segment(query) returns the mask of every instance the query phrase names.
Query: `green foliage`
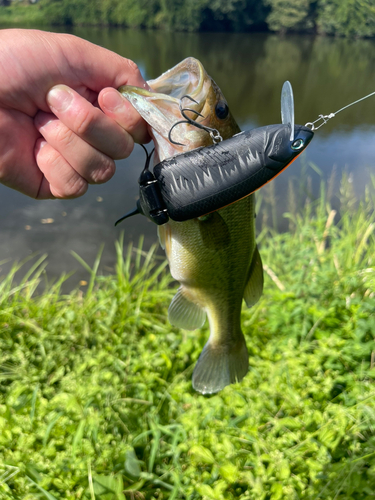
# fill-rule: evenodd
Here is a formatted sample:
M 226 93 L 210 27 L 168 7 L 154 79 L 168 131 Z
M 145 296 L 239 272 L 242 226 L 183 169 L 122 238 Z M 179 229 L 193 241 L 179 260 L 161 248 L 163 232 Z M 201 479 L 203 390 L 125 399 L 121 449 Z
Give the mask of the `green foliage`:
M 131 27 L 154 27 L 178 31 L 220 30 L 233 31 L 245 31 L 252 27 L 264 24 L 267 10 L 263 3 L 256 0 L 215 0 L 211 2 L 207 0 L 114 0 L 93 0 L 93 2 L 86 0 L 79 0 L 75 2 L 71 0 L 42 0 L 41 4 L 47 20 L 54 24 L 70 24 L 79 25 L 102 24 L 119 25 Z
M 30 5 L 14 1 L 11 6 L 4 0 L 0 5 L 0 22 L 8 24 L 52 23 L 58 25 L 107 25 L 140 28 L 159 28 L 177 31 L 232 31 L 243 32 L 257 29 L 281 32 L 315 32 L 353 37 L 375 37 L 375 0 L 199 0 L 41 0 L 38 4 Z
M 329 34 L 335 34 L 343 36 L 368 37 L 374 36 L 375 32 L 375 0 L 321 0 L 319 4 L 317 23 L 318 32 Z
M 240 32 L 247 31 L 255 27 L 265 28 L 265 24 L 266 14 L 268 10 L 265 4 L 256 0 L 214 0 L 208 3 L 203 11 L 203 17 L 201 29 L 206 30 L 211 30 L 234 31 Z
M 160 0 L 160 9 L 155 20 L 157 26 L 163 27 L 171 30 L 184 31 L 198 31 L 201 23 L 202 11 L 208 0 Z
M 250 354 L 250 371 L 243 381 L 207 398 L 191 390 L 191 371 L 209 334 L 207 327 L 195 332 L 179 331 L 167 323 L 167 308 L 174 292 L 165 262 L 155 256 L 155 248 L 146 253 L 129 247 L 124 258 L 122 244 L 117 244 L 118 259 L 115 276 L 98 276 L 99 256 L 92 268 L 77 257 L 88 271 L 88 289 L 64 295 L 59 291 L 64 278 L 37 294 L 45 265 L 42 256 L 21 279 L 22 266 L 16 265 L 0 282 L 0 497 L 6 499 L 81 499 L 124 500 L 128 498 L 162 499 L 273 500 L 285 499 L 370 500 L 375 489 L 375 262 L 375 191 L 367 188 L 364 200 L 358 204 L 354 199 L 350 182 L 342 180 L 339 211 L 332 210 L 323 185 L 320 201 L 307 200 L 302 209 L 287 213 L 291 231 L 281 234 L 264 226 L 259 238 L 266 277 L 264 296 L 255 308 L 243 310 L 242 323 Z M 258 214 L 268 208 L 259 200 Z
M 310 0 L 264 0 L 266 5 L 269 5 L 271 9 L 266 19 L 269 29 L 273 31 L 279 31 L 283 32 L 288 31 L 305 31 L 314 27 L 313 26 L 312 5 L 316 4 Z
M 46 20 L 41 9 L 39 4 L 32 5 L 19 2 L 0 2 L 0 24 L 2 28 L 18 26 L 25 28 L 29 26 L 41 25 L 46 24 Z
M 153 27 L 154 23 L 154 17 L 157 11 L 157 3 L 159 2 L 148 0 L 106 0 L 109 5 L 108 14 L 106 21 L 112 25 L 121 25 L 131 27 Z
M 107 22 L 108 10 L 110 2 L 98 0 L 90 0 L 89 4 L 86 0 L 51 0 L 42 4 L 45 17 L 48 22 L 53 24 L 76 25 L 93 25 Z

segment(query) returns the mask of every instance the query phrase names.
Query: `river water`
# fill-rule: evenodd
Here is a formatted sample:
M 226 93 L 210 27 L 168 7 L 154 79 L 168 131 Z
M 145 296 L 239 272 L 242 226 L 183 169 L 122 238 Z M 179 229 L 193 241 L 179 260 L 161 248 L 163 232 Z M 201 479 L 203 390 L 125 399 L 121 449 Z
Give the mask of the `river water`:
M 193 34 L 94 28 L 78 28 L 71 31 L 76 35 L 112 50 L 135 61 L 147 79 L 154 78 L 186 57 L 193 56 L 201 60 L 206 69 L 222 89 L 232 112 L 242 129 L 246 129 L 280 122 L 280 93 L 283 82 L 288 79 L 293 85 L 295 101 L 295 122 L 302 124 L 315 120 L 319 114 L 328 114 L 375 90 L 375 42 L 370 40 L 356 40 L 303 36 L 281 36 L 261 34 L 227 34 L 213 33 Z M 149 247 L 156 239 L 156 227 L 143 217 L 137 216 L 114 228 L 114 221 L 134 206 L 137 195 L 137 179 L 144 162 L 144 152 L 137 146 L 130 158 L 118 162 L 118 169 L 113 179 L 105 185 L 91 187 L 86 195 L 76 200 L 35 201 L 0 185 L 0 260 L 21 260 L 33 254 L 49 253 L 47 275 L 53 278 L 64 272 L 77 271 L 66 285 L 71 288 L 88 276 L 71 254 L 72 250 L 78 253 L 90 266 L 93 262 L 101 244 L 106 243 L 102 258 L 102 271 L 112 271 L 115 259 L 114 243 L 122 230 L 125 234 L 125 242 L 138 241 L 141 234 L 145 235 L 145 246 Z M 317 197 L 320 181 L 331 179 L 330 188 L 333 201 L 339 190 L 339 181 L 344 172 L 349 176 L 357 196 L 361 196 L 375 171 L 375 96 L 344 111 L 317 132 L 310 146 L 267 190 L 265 198 L 272 196 L 280 218 L 275 222 L 280 230 L 285 227 L 281 214 L 289 209 L 290 185 L 298 191 L 300 202 L 305 197 Z M 9 267 L 9 263 L 0 267 L 0 277 Z M 260 208 L 261 221 L 264 203 Z

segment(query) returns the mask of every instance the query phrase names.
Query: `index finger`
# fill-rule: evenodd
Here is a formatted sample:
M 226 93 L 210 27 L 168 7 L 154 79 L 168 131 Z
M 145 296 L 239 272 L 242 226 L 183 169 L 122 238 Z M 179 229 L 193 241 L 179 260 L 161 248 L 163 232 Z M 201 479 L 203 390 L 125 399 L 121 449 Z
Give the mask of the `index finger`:
M 98 102 L 104 113 L 114 120 L 123 128 L 131 134 L 135 142 L 140 143 L 145 143 L 149 142 L 151 138 L 149 134 L 146 122 L 142 119 L 138 113 L 130 103 L 116 90 L 112 88 L 106 88 L 101 91 L 98 97 Z
M 133 150 L 134 144 L 132 136 L 122 127 L 79 94 L 65 85 L 56 85 L 47 93 L 47 101 L 51 110 L 58 119 L 70 130 L 79 137 L 96 149 L 114 159 L 127 158 Z

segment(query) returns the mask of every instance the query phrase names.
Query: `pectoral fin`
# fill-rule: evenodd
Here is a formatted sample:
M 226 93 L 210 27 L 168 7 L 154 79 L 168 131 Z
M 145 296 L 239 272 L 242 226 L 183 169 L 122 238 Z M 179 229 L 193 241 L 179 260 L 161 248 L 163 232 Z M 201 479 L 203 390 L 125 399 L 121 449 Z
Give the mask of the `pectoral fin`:
M 206 315 L 204 310 L 198 305 L 192 302 L 184 295 L 184 291 L 182 287 L 180 287 L 177 293 L 172 300 L 168 312 L 168 316 L 170 323 L 179 328 L 182 328 L 188 330 L 192 330 L 202 327 L 205 321 Z
M 261 258 L 257 247 L 255 247 L 249 272 L 249 276 L 247 282 L 244 293 L 244 298 L 246 303 L 248 307 L 252 307 L 260 298 L 262 294 L 263 290 L 263 268 Z
M 166 253 L 168 259 L 170 258 L 171 248 L 171 229 L 168 223 L 163 225 L 157 226 L 157 231 L 160 245 L 162 248 Z

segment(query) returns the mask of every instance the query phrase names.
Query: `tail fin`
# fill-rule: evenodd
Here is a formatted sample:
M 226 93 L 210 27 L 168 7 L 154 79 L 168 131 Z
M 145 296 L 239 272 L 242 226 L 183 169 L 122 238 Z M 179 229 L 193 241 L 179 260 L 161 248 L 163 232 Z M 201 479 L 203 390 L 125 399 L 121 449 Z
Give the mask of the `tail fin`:
M 210 394 L 215 393 L 223 389 L 227 385 L 241 381 L 248 371 L 248 352 L 244 338 L 241 332 L 241 336 L 237 341 L 230 344 L 218 345 L 209 339 L 202 352 L 194 369 L 192 382 L 195 390 L 204 394 Z

